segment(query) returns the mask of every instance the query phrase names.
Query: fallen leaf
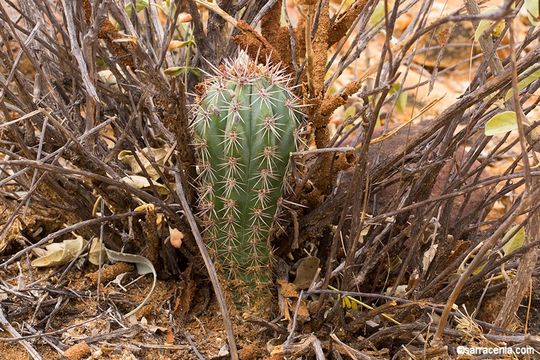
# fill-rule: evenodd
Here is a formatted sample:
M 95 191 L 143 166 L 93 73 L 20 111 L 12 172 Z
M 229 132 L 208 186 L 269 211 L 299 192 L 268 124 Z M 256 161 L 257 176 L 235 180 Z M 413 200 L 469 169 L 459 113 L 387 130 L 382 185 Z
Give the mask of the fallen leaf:
M 309 256 L 301 259 L 299 261 L 294 282 L 293 282 L 297 289 L 301 289 L 300 290 L 309 288 L 318 271 L 319 266 L 320 262 L 319 258 L 313 256 Z
M 98 238 L 93 238 L 89 252 L 88 257 L 89 262 L 94 265 L 99 266 L 100 264 L 100 258 L 102 263 L 106 260 L 107 260 L 106 248 L 101 244 Z
M 112 250 L 106 249 L 106 253 L 109 260 L 115 262 L 117 261 L 135 264 L 138 274 L 141 275 L 152 273 L 153 277 L 153 282 L 150 291 L 140 304 L 134 309 L 123 317 L 127 318 L 134 314 L 139 310 L 147 303 L 155 288 L 157 280 L 157 274 L 155 269 L 152 263 L 148 259 L 144 257 L 139 255 L 129 254 L 118 252 Z
M 145 177 L 137 175 L 132 175 L 122 178 L 121 180 L 128 185 L 138 189 L 146 190 L 150 190 L 152 188 L 150 180 Z M 163 185 L 156 182 L 152 180 L 152 183 L 155 187 L 159 194 L 164 195 L 169 193 L 168 189 Z
M 511 234 L 514 233 L 517 225 L 511 227 L 505 235 L 502 240 L 503 243 L 506 242 L 502 249 L 504 256 L 508 255 L 514 252 L 524 245 L 526 236 L 524 227 L 522 227 L 508 240 Z
M 86 240 L 79 236 L 75 237 L 77 239 L 65 240 L 61 243 L 53 243 L 46 246 L 46 254 L 32 261 L 31 265 L 35 267 L 51 267 L 65 264 L 75 259 L 80 256 L 87 242 Z
M 516 113 L 513 111 L 504 111 L 494 116 L 486 122 L 484 131 L 486 136 L 491 136 L 508 132 L 517 129 L 517 122 Z
M 149 159 L 153 159 L 158 166 L 164 166 L 171 148 L 166 147 L 160 148 L 150 148 L 148 147 L 136 152 L 137 157 L 149 176 L 154 180 L 159 179 L 160 175 L 154 167 Z M 117 158 L 130 167 L 134 175 L 143 175 L 144 173 L 141 167 L 133 154 L 131 150 L 123 150 L 118 154 Z

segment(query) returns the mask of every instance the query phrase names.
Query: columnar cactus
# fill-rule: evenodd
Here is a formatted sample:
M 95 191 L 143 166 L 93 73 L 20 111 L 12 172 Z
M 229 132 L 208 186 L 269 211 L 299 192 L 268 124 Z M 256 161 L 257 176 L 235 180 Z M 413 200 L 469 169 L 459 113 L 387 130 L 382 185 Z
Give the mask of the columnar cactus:
M 278 209 L 278 203 L 282 195 L 290 153 L 296 149 L 296 129 L 301 117 L 297 100 L 287 85 L 288 79 L 276 66 L 258 65 L 244 55 L 220 68 L 203 86 L 204 90 L 196 106 L 193 127 L 198 156 L 199 188 L 199 214 L 204 226 L 204 236 L 216 264 L 222 275 L 236 288 L 241 284 L 243 289 L 255 289 L 267 285 L 271 277 L 270 263 L 271 251 L 268 241 L 270 230 Z

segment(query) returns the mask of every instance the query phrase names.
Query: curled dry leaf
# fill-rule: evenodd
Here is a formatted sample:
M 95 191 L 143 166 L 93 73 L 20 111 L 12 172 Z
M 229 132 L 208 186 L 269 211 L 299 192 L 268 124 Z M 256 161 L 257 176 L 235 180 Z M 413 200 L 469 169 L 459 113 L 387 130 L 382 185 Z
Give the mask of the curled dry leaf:
M 98 266 L 100 265 L 100 259 L 102 264 L 107 258 L 106 252 L 106 248 L 101 243 L 100 245 L 99 239 L 93 237 L 92 241 L 88 256 L 88 259 L 91 264 Z
M 32 261 L 31 265 L 35 267 L 51 267 L 65 264 L 79 257 L 83 251 L 87 241 L 80 236 L 76 236 L 76 239 L 65 240 L 61 243 L 53 243 L 45 246 L 45 254 Z
M 135 212 L 141 212 L 145 211 L 147 212 L 151 212 L 155 211 L 155 205 L 150 203 L 146 203 L 139 206 L 134 209 Z
M 150 148 L 148 147 L 136 152 L 137 157 L 148 174 L 153 180 L 157 180 L 159 178 L 159 174 L 148 159 L 153 159 L 157 165 L 164 165 L 167 160 L 170 148 L 166 147 L 160 148 Z M 141 167 L 130 150 L 123 150 L 118 155 L 118 159 L 130 167 L 132 172 L 137 175 L 143 174 L 143 171 Z
M 121 180 L 128 185 L 138 189 L 147 190 L 152 189 L 152 185 L 155 187 L 160 195 L 165 195 L 169 193 L 168 189 L 163 185 L 156 182 L 152 180 L 152 183 L 145 177 L 137 175 L 132 175 L 122 178 Z
M 187 46 L 193 43 L 190 41 L 172 40 L 171 41 L 168 46 L 167 50 L 169 51 Z
M 113 89 L 118 90 L 119 90 L 117 79 L 111 70 L 105 69 L 107 70 L 102 70 L 97 73 L 99 78 L 106 84 L 110 85 Z
M 138 275 L 143 275 L 151 273 L 153 276 L 153 280 L 151 288 L 147 295 L 139 305 L 123 317 L 127 318 L 134 314 L 138 311 L 147 303 L 151 296 L 155 288 L 157 281 L 157 274 L 155 269 L 152 263 L 148 259 L 144 257 L 139 255 L 129 254 L 113 251 L 114 250 L 105 249 L 108 259 L 113 262 L 123 262 L 135 264 L 137 271 Z

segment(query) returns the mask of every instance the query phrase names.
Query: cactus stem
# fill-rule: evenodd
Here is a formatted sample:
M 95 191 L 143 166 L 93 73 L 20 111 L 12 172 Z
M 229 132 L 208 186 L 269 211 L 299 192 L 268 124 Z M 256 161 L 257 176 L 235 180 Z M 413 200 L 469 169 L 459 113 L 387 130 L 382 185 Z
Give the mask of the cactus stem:
M 279 206 L 278 201 L 282 195 L 284 178 L 287 171 L 290 153 L 296 149 L 296 129 L 301 116 L 297 100 L 287 85 L 288 79 L 277 66 L 259 65 L 242 55 L 237 61 L 214 70 L 216 74 L 208 80 L 196 107 L 192 126 L 198 158 L 199 205 L 202 224 L 210 229 L 204 233 L 215 261 L 223 276 L 229 279 L 230 289 L 237 291 L 234 297 L 244 304 L 252 295 L 269 294 L 267 283 L 273 278 L 270 269 L 272 254 L 268 241 Z

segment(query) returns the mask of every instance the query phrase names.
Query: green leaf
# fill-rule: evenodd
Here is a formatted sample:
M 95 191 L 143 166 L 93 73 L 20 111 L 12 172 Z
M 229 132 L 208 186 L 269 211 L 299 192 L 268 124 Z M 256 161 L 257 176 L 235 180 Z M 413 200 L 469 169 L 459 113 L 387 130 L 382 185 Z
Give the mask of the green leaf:
M 396 105 L 397 109 L 401 112 L 404 112 L 406 108 L 408 101 L 408 96 L 406 92 L 401 92 L 398 97 Z
M 483 20 L 480 21 L 477 27 L 474 35 L 474 39 L 475 41 L 479 41 L 480 37 L 484 34 L 491 24 L 491 21 L 483 19 Z
M 494 21 L 483 19 L 479 22 L 479 23 L 474 35 L 474 39 L 475 41 L 479 41 L 480 37 L 489 29 L 493 22 Z
M 401 87 L 402 86 L 398 83 L 394 83 L 394 85 L 393 83 L 389 90 L 388 95 L 391 95 L 397 92 Z
M 398 111 L 402 112 L 404 111 L 406 107 L 408 102 L 408 98 L 407 93 L 402 91 L 401 94 L 400 92 L 396 101 L 396 107 Z M 401 89 L 401 85 L 398 83 L 394 83 L 391 87 L 387 95 L 391 95 L 397 92 Z
M 486 136 L 491 136 L 508 132 L 517 129 L 517 119 L 515 111 L 506 111 L 498 114 L 494 116 L 486 122 L 484 131 Z
M 352 105 L 345 110 L 343 114 L 343 118 L 345 119 L 349 117 L 353 118 L 356 114 L 356 107 L 353 105 Z
M 185 73 L 189 71 L 199 78 L 201 74 L 199 69 L 193 67 L 181 66 L 176 66 L 165 69 L 164 72 L 165 74 L 172 77 L 176 77 Z
M 540 21 L 540 7 L 539 0 L 525 0 L 524 5 L 525 8 L 527 12 L 529 20 L 533 26 L 539 25 Z
M 135 8 L 137 13 L 145 9 L 149 6 L 149 1 L 147 0 L 136 0 L 135 3 Z M 131 0 L 130 1 L 130 2 L 125 5 L 125 9 L 129 17 L 130 15 L 130 18 L 132 13 L 133 7 Z
M 171 67 L 164 70 L 164 72 L 166 75 L 175 77 L 180 75 L 185 72 L 185 67 L 181 66 L 174 66 L 176 67 Z
M 482 19 L 479 23 L 475 32 L 474 36 L 474 40 L 478 42 L 481 36 L 484 35 L 486 31 L 490 29 L 490 27 L 494 24 L 493 20 Z M 498 8 L 494 7 L 490 7 L 485 10 L 487 11 L 482 12 L 482 15 L 490 15 L 498 11 Z M 499 30 L 502 31 L 499 25 L 499 29 L 494 28 L 493 30 L 496 32 Z M 504 24 L 503 27 L 504 29 Z
M 516 226 L 511 227 L 504 237 L 502 241 L 503 243 L 506 242 L 502 249 L 504 256 L 508 255 L 512 253 L 518 249 L 523 246 L 526 236 L 524 227 L 522 227 L 514 234 L 510 240 L 507 239 L 511 234 L 515 232 Z
M 518 82 L 518 90 L 520 91 L 524 89 L 531 84 L 531 83 L 540 78 L 540 68 L 539 68 L 531 74 Z M 513 97 L 513 89 L 509 90 L 505 96 L 505 102 L 509 100 Z
M 383 20 L 385 15 L 384 6 L 384 2 L 380 1 L 375 8 L 369 20 L 371 25 L 376 25 L 379 21 Z

